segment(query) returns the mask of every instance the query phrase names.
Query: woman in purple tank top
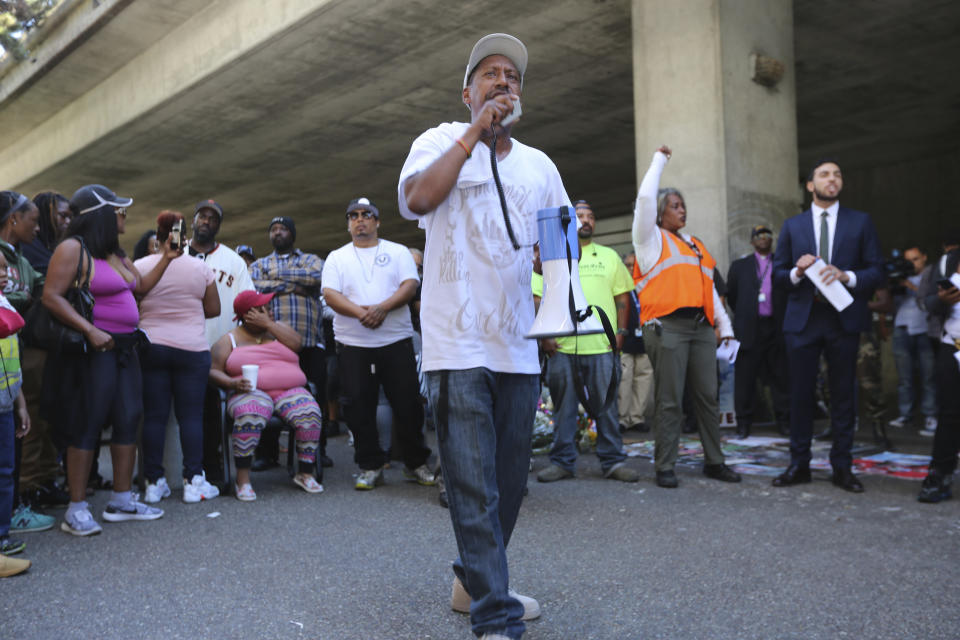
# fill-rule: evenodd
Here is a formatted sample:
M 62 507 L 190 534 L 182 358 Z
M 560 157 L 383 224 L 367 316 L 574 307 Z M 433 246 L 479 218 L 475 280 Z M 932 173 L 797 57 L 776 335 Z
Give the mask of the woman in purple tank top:
M 170 248 L 169 239 L 162 249 L 162 258 L 150 272 L 141 275 L 119 247 L 119 234 L 124 232 L 126 208 L 132 204 L 132 198 L 121 198 L 102 185 L 87 185 L 78 190 L 70 200 L 75 216 L 68 229 L 67 238 L 58 245 L 50 261 L 43 293 L 43 303 L 57 319 L 85 335 L 89 348 L 85 354 L 49 354 L 55 365 L 49 368 L 45 388 L 54 395 L 47 404 L 56 415 L 52 416 L 67 446 L 66 462 L 70 504 L 60 529 L 75 535 L 84 536 L 100 533 L 101 528 L 91 514 L 85 501 L 87 483 L 101 430 L 108 425 L 112 426 L 111 451 L 113 471 L 113 494 L 102 516 L 105 521 L 151 520 L 162 517 L 163 511 L 139 502 L 130 490 L 136 450 L 136 433 L 143 411 L 141 374 L 138 351 L 144 335 L 137 330 L 139 316 L 135 296 L 143 296 L 157 283 L 167 267 L 182 251 Z M 88 321 L 75 311 L 64 296 L 69 289 L 88 276 L 94 300 L 93 322 Z M 88 274 L 87 259 L 80 260 L 84 250 L 92 257 L 92 272 Z

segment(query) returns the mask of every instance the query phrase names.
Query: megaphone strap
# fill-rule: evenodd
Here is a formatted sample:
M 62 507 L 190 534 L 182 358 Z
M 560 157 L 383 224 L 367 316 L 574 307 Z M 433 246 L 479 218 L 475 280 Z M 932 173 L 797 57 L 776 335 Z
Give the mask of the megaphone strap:
M 616 337 L 610 320 L 602 308 L 595 305 L 589 305 L 582 311 L 576 310 L 572 278 L 570 279 L 568 293 L 568 303 L 570 316 L 573 321 L 574 357 L 573 369 L 574 385 L 578 399 L 590 418 L 598 422 L 601 414 L 607 411 L 616 398 L 619 385 L 620 369 L 616 356 Z M 580 371 L 578 349 L 579 345 L 578 334 L 579 323 L 582 322 L 592 314 L 595 308 L 610 345 L 612 360 L 612 370 L 607 391 L 601 405 L 595 409 Z M 567 231 L 567 227 L 572 221 L 569 207 L 562 207 L 561 220 L 565 238 Z M 573 264 L 572 255 L 569 243 L 565 242 L 566 254 L 568 271 L 572 274 Z

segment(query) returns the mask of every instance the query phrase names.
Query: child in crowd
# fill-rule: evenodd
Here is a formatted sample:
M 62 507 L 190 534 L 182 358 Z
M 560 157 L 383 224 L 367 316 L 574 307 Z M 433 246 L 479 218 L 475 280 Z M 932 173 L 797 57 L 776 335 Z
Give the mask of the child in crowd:
M 24 325 L 24 321 L 5 297 L 0 293 L 0 383 L 0 578 L 24 572 L 30 565 L 30 561 L 6 557 L 21 552 L 25 549 L 25 543 L 9 538 L 14 497 L 15 438 L 21 438 L 29 431 L 30 421 L 21 387 L 22 380 L 19 353 L 19 342 L 16 333 Z M 0 253 L 0 291 L 5 287 L 8 277 L 8 264 Z

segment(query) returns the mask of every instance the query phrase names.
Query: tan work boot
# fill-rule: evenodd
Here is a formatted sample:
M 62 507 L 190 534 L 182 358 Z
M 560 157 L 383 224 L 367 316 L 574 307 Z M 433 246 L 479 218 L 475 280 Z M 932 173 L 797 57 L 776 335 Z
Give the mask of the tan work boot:
M 455 577 L 452 587 L 451 602 L 451 609 L 459 613 L 469 614 L 471 602 L 471 598 L 459 578 Z M 522 595 L 510 589 L 507 594 L 519 601 L 523 606 L 524 612 L 520 620 L 527 621 L 538 618 L 541 614 L 539 603 L 534 599 L 530 597 Z
M 0 554 L 0 577 L 4 578 L 19 574 L 25 571 L 31 566 L 31 562 L 28 560 L 12 558 L 5 555 Z
M 553 464 L 540 471 L 537 476 L 539 482 L 547 483 L 574 477 L 574 473 L 556 465 Z

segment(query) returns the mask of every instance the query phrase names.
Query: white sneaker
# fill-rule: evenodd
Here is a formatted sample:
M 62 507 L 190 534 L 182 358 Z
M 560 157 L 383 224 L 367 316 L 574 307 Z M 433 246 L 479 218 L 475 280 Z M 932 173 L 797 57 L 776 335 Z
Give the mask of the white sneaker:
M 928 416 L 925 420 L 925 427 L 918 432 L 923 436 L 932 437 L 935 435 L 938 424 L 938 419 L 933 416 Z
M 383 468 L 372 470 L 361 470 L 355 483 L 355 489 L 360 490 L 371 490 L 384 483 Z
M 889 426 L 900 428 L 904 427 L 911 421 L 904 416 L 900 416 L 893 420 L 889 421 Z
M 166 477 L 161 477 L 154 483 L 147 482 L 144 497 L 144 502 L 149 503 L 158 503 L 161 499 L 171 496 L 171 491 L 165 478 Z
M 76 536 L 86 536 L 95 535 L 101 533 L 102 527 L 94 520 L 92 515 L 88 509 L 84 508 L 74 512 L 73 517 L 65 516 L 64 520 L 61 524 L 61 530 Z
M 219 489 L 206 481 L 205 474 L 198 474 L 193 476 L 189 483 L 185 482 L 183 489 L 183 501 L 186 503 L 196 503 L 202 500 L 209 500 L 219 496 Z
M 164 511 L 158 508 L 149 506 L 137 500 L 137 495 L 133 493 L 130 501 L 124 505 L 108 504 L 102 514 L 102 519 L 108 522 L 141 521 L 145 521 L 156 520 L 164 515 Z
M 403 474 L 406 479 L 417 482 L 419 484 L 425 486 L 434 486 L 437 484 L 435 475 L 425 463 L 415 469 L 411 469 L 405 466 L 403 469 Z
M 469 614 L 470 610 L 471 599 L 465 588 L 459 578 L 455 576 L 452 587 L 451 602 L 451 609 L 457 612 L 462 613 Z M 524 612 L 520 620 L 527 621 L 540 617 L 541 613 L 539 604 L 535 599 L 518 593 L 509 588 L 508 594 L 519 601 L 524 606 Z

